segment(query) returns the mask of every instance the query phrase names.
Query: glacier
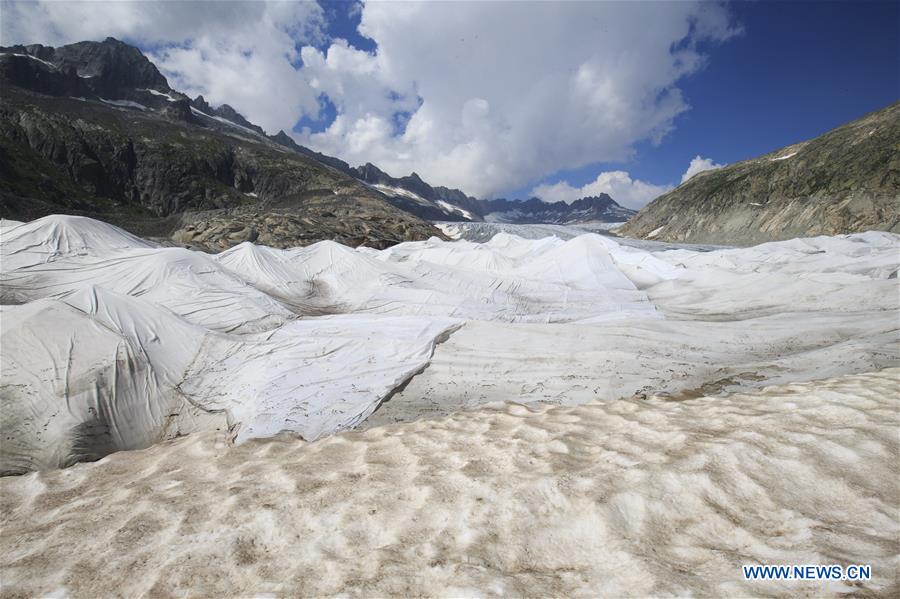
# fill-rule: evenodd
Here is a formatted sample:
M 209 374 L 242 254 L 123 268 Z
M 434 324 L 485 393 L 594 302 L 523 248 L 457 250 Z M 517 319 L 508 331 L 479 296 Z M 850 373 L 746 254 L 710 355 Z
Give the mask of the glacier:
M 342 430 L 443 415 L 496 402 L 575 404 L 657 394 L 691 397 L 877 370 L 897 365 L 898 236 L 882 232 L 795 240 L 737 249 L 634 245 L 594 233 L 528 239 L 501 231 L 484 242 L 431 240 L 405 243 L 381 251 L 326 242 L 284 250 L 244 243 L 217 255 L 150 243 L 108 224 L 82 217 L 51 216 L 27 223 L 0 221 L 2 402 L 0 472 L 17 473 L 66 466 L 197 432 L 219 430 L 236 442 L 288 432 L 311 441 Z

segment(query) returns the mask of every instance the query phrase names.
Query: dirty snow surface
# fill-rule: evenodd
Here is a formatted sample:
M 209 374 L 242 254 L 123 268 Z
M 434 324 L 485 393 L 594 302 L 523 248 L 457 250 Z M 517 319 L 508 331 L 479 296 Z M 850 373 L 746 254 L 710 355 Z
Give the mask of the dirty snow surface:
M 217 255 L 155 245 L 109 225 L 82 217 L 53 216 L 26 223 L 0 220 L 0 473 L 24 475 L 2 479 L 1 581 L 5 593 L 29 595 L 411 595 L 601 595 L 896 594 L 898 567 L 900 356 L 898 337 L 900 236 L 878 232 L 777 242 L 737 249 L 630 242 L 572 227 L 488 230 L 483 222 L 455 225 L 458 241 L 414 241 L 380 251 L 325 242 L 285 251 L 246 243 Z M 740 563 L 873 564 L 874 579 L 864 582 L 748 582 L 741 576 Z
M 530 409 L 516 404 L 500 404 L 448 417 L 335 435 L 311 444 L 287 437 L 232 446 L 214 433 L 204 433 L 67 469 L 5 478 L 0 485 L 1 549 L 4 589 L 9 596 L 187 596 L 210 597 L 297 596 L 568 596 L 599 597 L 898 596 L 898 519 L 898 369 L 732 395 L 674 401 L 657 397 Z M 871 581 L 744 581 L 741 564 L 871 564 Z

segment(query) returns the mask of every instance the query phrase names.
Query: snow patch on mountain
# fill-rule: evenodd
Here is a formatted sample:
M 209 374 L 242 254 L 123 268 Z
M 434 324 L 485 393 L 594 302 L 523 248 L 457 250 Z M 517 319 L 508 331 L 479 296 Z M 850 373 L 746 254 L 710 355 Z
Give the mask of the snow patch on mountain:
M 138 109 L 144 111 L 149 110 L 147 106 L 140 103 L 128 100 L 118 100 L 99 98 L 100 101 L 106 104 L 112 105 L 117 107 L 132 108 Z
M 776 157 L 769 160 L 774 161 L 779 161 L 788 159 L 794 156 L 799 152 L 795 151 L 782 156 Z
M 201 111 L 192 106 L 189 108 L 193 114 L 207 118 L 221 123 L 256 137 L 260 137 L 260 133 L 229 120 L 223 117 L 211 115 Z
M 57 69 L 56 65 L 32 55 L 28 54 L 17 53 L 11 52 L 2 52 L 0 55 L 5 55 L 12 56 L 29 58 L 45 65 L 54 70 L 58 70 Z
M 429 201 L 415 193 L 400 187 L 396 187 L 383 184 L 366 184 L 390 197 L 401 197 L 409 199 L 426 206 L 433 206 L 432 202 Z
M 162 92 L 152 89 L 144 89 L 138 91 L 144 91 L 148 92 L 153 95 L 162 97 L 166 98 L 169 102 L 175 102 L 179 101 L 179 98 L 173 96 L 167 93 Z

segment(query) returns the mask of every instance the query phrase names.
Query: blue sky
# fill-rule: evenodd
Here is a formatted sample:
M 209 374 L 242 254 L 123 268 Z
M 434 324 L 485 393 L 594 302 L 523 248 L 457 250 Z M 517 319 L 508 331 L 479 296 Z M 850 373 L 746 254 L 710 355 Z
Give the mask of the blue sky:
M 656 183 L 677 183 L 693 157 L 699 154 L 720 163 L 731 163 L 763 154 L 792 143 L 812 138 L 851 120 L 900 100 L 900 3 L 858 1 L 738 2 L 729 5 L 744 33 L 710 49 L 707 67 L 683 79 L 680 86 L 691 109 L 675 119 L 675 128 L 658 147 L 646 142 L 637 144 L 634 160 L 623 163 L 602 163 L 553 174 L 539 181 L 546 184 L 566 180 L 575 187 L 592 181 L 600 171 L 624 168 L 635 178 Z M 534 185 L 530 184 L 509 192 L 509 197 L 526 197 Z
M 0 28 L 4 42 L 59 44 L 114 36 L 143 48 L 176 90 L 203 95 L 213 105 L 228 103 L 270 133 L 285 129 L 300 143 L 355 165 L 370 161 L 396 177 L 415 171 L 432 184 L 456 187 L 478 197 L 540 197 L 546 201 L 572 201 L 585 194 L 608 193 L 623 204 L 636 209 L 679 183 L 686 172 L 749 158 L 817 135 L 897 100 L 900 95 L 900 3 L 893 1 L 711 2 L 700 0 L 629 2 L 329 2 L 77 2 L 1 0 L 4 16 Z

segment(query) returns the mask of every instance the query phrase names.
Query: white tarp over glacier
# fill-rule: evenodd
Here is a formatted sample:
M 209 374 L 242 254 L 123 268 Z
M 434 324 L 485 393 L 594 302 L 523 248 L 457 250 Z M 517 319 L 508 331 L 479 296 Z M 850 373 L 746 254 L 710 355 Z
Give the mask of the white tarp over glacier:
M 301 314 L 368 313 L 419 316 L 449 316 L 462 319 L 516 322 L 568 322 L 602 318 L 625 318 L 634 314 L 653 315 L 657 311 L 644 292 L 638 290 L 617 265 L 617 256 L 627 263 L 629 250 L 593 234 L 563 242 L 555 238 L 533 241 L 502 234 L 486 244 L 443 242 L 434 238 L 427 241 L 406 243 L 381 251 L 362 248 L 355 250 L 327 240 L 302 249 L 280 250 L 244 243 L 215 257 L 219 264 L 256 288 L 296 308 Z M 662 277 L 677 270 L 667 263 L 649 258 Z
M 389 396 L 392 408 L 409 404 L 404 414 L 443 413 L 496 400 L 579 402 L 628 396 L 651 383 L 672 392 L 746 372 L 749 379 L 803 380 L 896 364 L 897 254 L 898 236 L 879 233 L 795 241 L 707 253 L 692 250 L 648 251 L 596 235 L 531 240 L 500 233 L 486 243 L 427 241 L 401 244 L 386 250 L 352 249 L 329 241 L 285 251 L 245 243 L 218 255 L 157 246 L 109 225 L 81 217 L 54 216 L 27 223 L 0 222 L 0 251 L 3 444 L 0 450 L 0 471 L 18 471 L 63 465 L 202 429 L 230 426 L 238 440 L 290 431 L 311 439 L 361 423 Z M 461 330 L 431 356 L 436 343 L 461 326 Z M 404 390 L 404 383 L 430 365 Z
M 342 319 L 293 320 L 270 332 L 238 335 L 208 330 L 182 319 L 162 306 L 95 287 L 87 287 L 57 300 L 43 299 L 20 305 L 2 306 L 3 381 L 2 386 L 3 442 L 0 448 L 0 471 L 13 472 L 64 465 L 124 449 L 143 448 L 155 442 L 203 428 L 233 427 L 237 441 L 291 431 L 309 440 L 360 423 L 377 407 L 379 401 L 428 363 L 436 339 L 455 325 L 450 319 L 415 320 L 407 318 L 352 316 Z

